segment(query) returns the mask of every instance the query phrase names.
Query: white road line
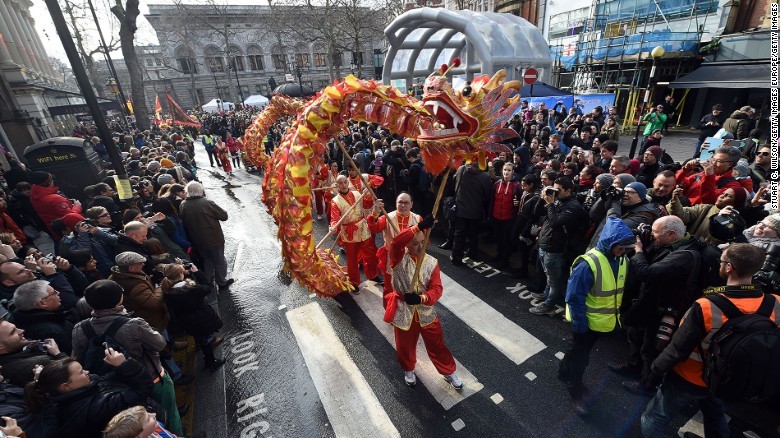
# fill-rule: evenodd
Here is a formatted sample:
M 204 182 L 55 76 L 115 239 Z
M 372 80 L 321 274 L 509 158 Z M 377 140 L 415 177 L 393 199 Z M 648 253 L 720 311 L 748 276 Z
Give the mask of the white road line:
M 286 315 L 323 405 L 337 437 L 369 436 L 374 437 L 400 437 L 400 433 L 396 429 L 371 388 L 343 345 L 318 303 L 313 302 L 287 312 Z
M 417 347 L 417 363 L 415 371 L 418 378 L 429 391 L 434 398 L 447 410 L 459 402 L 481 390 L 484 386 L 456 358 L 457 374 L 465 386 L 458 392 L 448 383 L 443 378 L 434 367 L 425 349 L 422 339 L 419 339 Z M 384 321 L 384 310 L 382 304 L 382 293 L 380 288 L 372 282 L 364 282 L 361 286 L 361 294 L 352 296 L 363 311 L 391 345 L 395 348 L 395 337 L 393 327 Z M 399 382 L 403 379 L 403 372 L 398 366 L 397 378 Z M 397 358 L 393 357 L 387 359 L 397 362 Z
M 520 364 L 546 348 L 545 344 L 483 301 L 475 295 L 443 273 L 441 275 L 444 292 L 439 302 L 516 364 Z
M 451 423 L 452 426 L 455 431 L 459 431 L 465 427 L 465 422 L 461 419 L 460 418 Z
M 245 243 L 243 240 L 239 242 L 236 252 L 233 268 L 231 274 L 235 279 L 235 274 L 240 272 L 239 265 L 244 262 L 243 251 L 245 247 Z
M 701 411 L 697 411 L 697 413 L 692 417 L 679 429 L 677 435 L 682 438 L 686 432 L 690 432 L 698 436 L 704 437 L 703 413 Z M 727 421 L 730 421 L 731 417 L 727 415 Z
M 504 399 L 502 395 L 498 393 L 495 394 L 490 397 L 490 399 L 496 404 L 500 404 Z

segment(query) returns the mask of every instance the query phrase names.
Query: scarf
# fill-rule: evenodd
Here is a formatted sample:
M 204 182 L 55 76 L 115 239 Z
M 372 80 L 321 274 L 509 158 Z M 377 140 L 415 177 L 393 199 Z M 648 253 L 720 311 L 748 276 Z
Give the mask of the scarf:
M 121 315 L 129 315 L 124 306 L 120 304 L 110 309 L 96 309 L 92 311 L 92 317 L 99 318 L 118 314 Z

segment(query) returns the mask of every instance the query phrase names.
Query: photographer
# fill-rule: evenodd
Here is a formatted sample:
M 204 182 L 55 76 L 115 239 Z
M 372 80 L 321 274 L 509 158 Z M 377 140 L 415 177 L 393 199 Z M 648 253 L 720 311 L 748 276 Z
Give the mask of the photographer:
M 674 216 L 666 216 L 654 222 L 651 227 L 643 226 L 639 229 L 635 247 L 636 254 L 631 258 L 624 302 L 627 309 L 623 311 L 623 325 L 627 327 L 627 331 L 630 349 L 626 363 L 609 363 L 608 368 L 614 372 L 629 377 L 639 378 L 639 381 L 623 382 L 622 387 L 633 393 L 647 395 L 653 390 L 651 379 L 650 365 L 664 347 L 670 336 L 660 339 L 657 333 L 662 317 L 673 314 L 676 321 L 701 293 L 702 287 L 695 291 L 694 283 L 689 282 L 689 276 L 699 276 L 700 270 L 692 271 L 696 257 L 693 252 L 699 253 L 701 244 L 685 230 L 682 220 Z M 699 255 L 699 267 L 703 264 Z
M 667 120 L 667 116 L 663 110 L 663 105 L 658 105 L 650 110 L 650 112 L 644 116 L 642 120 L 647 123 L 643 133 L 644 137 L 649 137 L 654 131 L 663 129 L 663 127 Z
M 68 358 L 66 354 L 60 352 L 59 348 L 53 339 L 39 340 L 28 340 L 24 335 L 24 330 L 18 328 L 12 323 L 0 319 L 0 365 L 5 380 L 16 386 L 23 387 L 29 382 L 33 381 L 33 366 L 40 364 L 46 364 L 57 359 Z
M 731 208 L 738 210 L 744 207 L 747 194 L 745 190 L 740 188 L 738 189 L 728 188 L 718 197 L 714 204 L 698 204 L 693 206 L 685 207 L 681 204 L 682 189 L 678 188 L 673 191 L 671 200 L 667 206 L 667 210 L 673 215 L 679 217 L 687 227 L 689 233 L 709 243 L 718 245 L 725 242 L 711 235 L 709 227 L 711 217 L 718 214 L 731 214 L 732 210 L 735 214 L 739 215 L 739 213 Z
M 116 235 L 104 231 L 98 226 L 98 222 L 91 219 L 84 219 L 81 215 L 75 214 L 69 214 L 64 217 L 63 221 L 68 227 L 73 230 L 73 234 L 68 236 L 63 237 L 60 244 L 63 251 L 68 252 L 79 249 L 90 249 L 97 262 L 98 271 L 105 277 L 110 275 L 118 239 Z
M 562 177 L 555 180 L 553 188 L 548 186 L 542 190 L 541 199 L 537 206 L 537 210 L 543 209 L 546 215 L 538 240 L 539 248 L 539 258 L 547 278 L 547 286 L 543 292 L 533 294 L 534 298 L 545 301 L 529 310 L 532 314 L 541 315 L 553 315 L 557 312 L 555 305 L 563 301 L 565 290 L 565 280 L 567 276 L 564 271 L 565 257 L 570 244 L 583 224 L 587 224 L 587 214 L 573 195 L 573 184 L 567 177 Z
M 70 264 L 65 258 L 49 255 L 37 258 L 33 255 L 27 256 L 24 260 L 24 265 L 10 261 L 0 263 L 0 299 L 11 299 L 15 291 L 20 285 L 37 279 L 46 280 L 59 292 L 63 308 L 68 310 L 74 306 L 89 283 L 81 272 Z
M 693 158 L 698 158 L 700 154 L 700 149 L 702 144 L 707 137 L 714 137 L 716 133 L 720 130 L 723 124 L 726 120 L 726 116 L 722 113 L 723 109 L 722 104 L 717 104 L 712 107 L 712 113 L 704 116 L 700 121 L 698 127 L 701 130 L 697 142 L 694 153 Z
M 614 186 L 603 191 L 600 198 L 591 209 L 590 216 L 593 221 L 600 224 L 597 228 L 589 247 L 595 246 L 606 218 L 600 219 L 602 210 L 607 209 L 606 217 L 613 216 L 620 217 L 623 221 L 632 231 L 636 231 L 641 223 L 650 225 L 660 217 L 660 210 L 657 204 L 648 201 L 646 197 L 647 191 L 643 183 L 631 182 L 622 189 Z M 621 180 L 616 178 L 616 182 Z
M 736 148 L 725 146 L 717 148 L 714 152 L 712 159 L 701 162 L 697 159 L 690 160 L 685 165 L 676 175 L 676 182 L 683 185 L 683 193 L 690 201 L 692 205 L 703 203 L 712 204 L 727 188 L 741 188 L 740 184 L 733 175 L 733 169 L 741 157 L 741 152 Z

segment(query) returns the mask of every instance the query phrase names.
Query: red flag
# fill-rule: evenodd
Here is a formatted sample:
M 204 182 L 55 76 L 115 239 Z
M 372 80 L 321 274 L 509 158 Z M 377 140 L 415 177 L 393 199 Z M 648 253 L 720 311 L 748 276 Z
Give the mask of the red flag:
M 170 94 L 166 94 L 166 98 L 173 123 L 183 125 L 197 127 L 201 126 L 200 122 L 195 119 L 187 114 L 173 99 Z

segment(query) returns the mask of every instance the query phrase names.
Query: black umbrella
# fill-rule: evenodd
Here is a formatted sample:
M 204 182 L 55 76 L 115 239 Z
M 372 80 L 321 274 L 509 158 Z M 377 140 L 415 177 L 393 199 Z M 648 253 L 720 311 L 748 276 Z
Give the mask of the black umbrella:
M 302 87 L 295 83 L 289 83 L 289 82 L 280 85 L 274 89 L 272 95 L 284 95 L 292 97 L 304 97 L 313 96 L 315 93 L 311 88 L 305 85 Z

